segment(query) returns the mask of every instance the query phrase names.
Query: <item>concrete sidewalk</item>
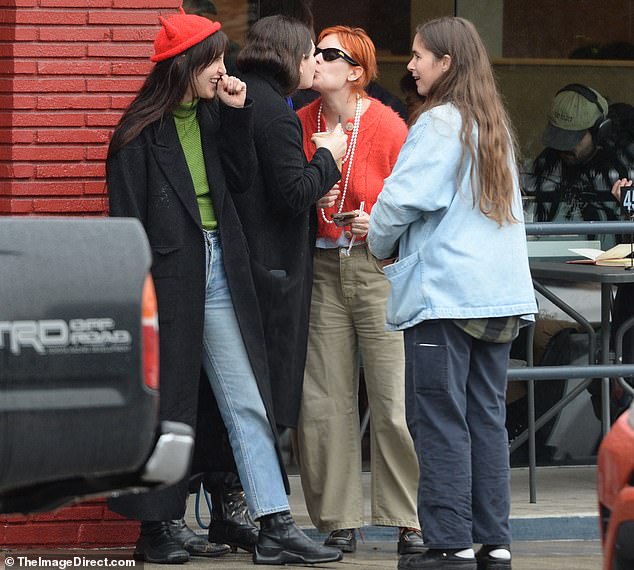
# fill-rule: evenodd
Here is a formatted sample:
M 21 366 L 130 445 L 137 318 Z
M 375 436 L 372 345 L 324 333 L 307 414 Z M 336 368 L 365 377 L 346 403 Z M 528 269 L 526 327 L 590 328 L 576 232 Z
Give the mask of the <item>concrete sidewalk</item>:
M 539 468 L 537 476 L 537 503 L 529 504 L 528 469 L 517 468 L 512 470 L 512 497 L 511 520 L 514 538 L 513 549 L 513 570 L 600 570 L 602 563 L 596 492 L 596 467 L 557 467 Z M 372 570 L 396 570 L 398 559 L 396 552 L 396 529 L 371 526 L 369 507 L 370 473 L 364 473 L 364 490 L 366 521 L 369 526 L 363 528 L 365 543 L 360 543 L 355 554 L 345 556 L 343 562 L 313 567 L 336 569 L 354 568 Z M 215 569 L 244 570 L 255 568 L 248 553 L 237 553 L 224 556 L 215 560 L 193 559 L 187 565 L 188 570 L 211 570 Z M 298 475 L 291 477 L 291 509 L 296 520 L 309 536 L 321 541 L 324 535 L 317 532 L 308 516 Z M 187 519 L 192 528 L 200 532 L 195 517 L 194 499 L 189 506 Z M 201 517 L 206 524 L 209 518 L 204 499 L 200 506 Z M 160 566 L 147 564 L 148 570 L 162 570 Z
M 537 483 L 537 504 L 528 503 L 528 471 L 524 469 L 512 469 L 512 488 L 513 570 L 600 570 L 602 561 L 598 526 L 595 467 L 539 468 Z M 398 561 L 396 550 L 396 529 L 370 525 L 369 500 L 370 474 L 364 476 L 366 514 L 368 525 L 363 528 L 364 542 L 359 542 L 357 553 L 344 556 L 343 562 L 320 565 L 312 568 L 327 568 L 333 570 L 351 568 L 370 570 L 396 570 Z M 183 568 L 187 570 L 251 570 L 255 568 L 250 554 L 241 551 L 218 558 L 192 558 Z M 324 539 L 311 523 L 305 507 L 299 476 L 291 476 L 291 508 L 295 518 L 309 536 L 317 540 Z M 65 558 L 75 556 L 104 557 L 113 555 L 108 551 L 89 551 L 59 550 L 44 553 Z M 191 528 L 201 534 L 205 534 L 196 521 L 195 502 L 192 496 L 186 518 Z M 200 518 L 205 525 L 210 518 L 204 498 L 200 507 Z M 136 567 L 151 570 L 165 570 L 165 565 L 137 563 Z M 132 548 L 114 551 L 115 557 L 132 558 Z M 36 558 L 38 551 L 28 551 L 27 555 L 32 560 Z M 16 570 L 15 557 L 11 564 L 6 564 L 6 569 Z M 3 557 L 0 552 L 0 570 L 5 568 Z M 5 553 L 10 557 L 16 553 Z
M 544 542 L 514 542 L 513 547 L 513 570 L 600 570 L 601 564 L 600 545 L 598 541 L 548 541 Z M 5 565 L 5 553 L 0 553 L 0 570 L 16 570 L 20 568 L 52 567 L 51 559 L 58 561 L 54 567 L 64 568 L 58 563 L 62 560 L 73 561 L 76 557 L 88 559 L 87 563 L 79 564 L 75 563 L 64 567 L 93 567 L 97 561 L 102 561 L 101 567 L 106 560 L 111 566 L 115 560 L 131 562 L 132 549 L 123 549 L 94 551 L 62 549 L 60 550 L 30 550 L 26 552 L 7 552 Z M 341 562 L 312 566 L 316 569 L 345 570 L 355 568 L 361 570 L 396 570 L 398 561 L 394 543 L 376 542 L 367 542 L 359 545 L 356 554 L 347 554 Z M 254 565 L 250 554 L 241 551 L 235 554 L 230 553 L 218 558 L 193 558 L 185 565 L 172 567 L 186 570 L 253 570 L 267 567 Z M 163 565 L 136 562 L 135 568 L 149 570 L 166 570 L 167 566 Z M 286 568 L 312 568 L 304 566 L 286 566 Z M 40 564 L 40 556 L 46 559 Z M 28 563 L 23 562 L 26 557 Z
M 521 542 L 513 544 L 513 570 L 601 570 L 600 544 L 596 541 L 578 542 L 560 541 L 558 542 Z M 359 570 L 396 570 L 398 561 L 393 543 L 368 542 L 359 546 L 356 554 L 346 554 L 342 562 L 311 566 L 287 566 L 278 568 L 308 568 L 338 570 L 345 570 L 355 568 Z M 272 566 L 255 566 L 247 553 L 229 554 L 216 559 L 194 558 L 183 567 L 184 570 L 254 570 L 260 568 L 276 568 Z M 165 570 L 165 565 L 144 564 L 145 570 Z
M 511 487 L 512 496 L 511 523 L 514 540 L 599 540 L 599 528 L 596 486 L 596 466 L 576 467 L 542 467 L 537 470 L 537 501 L 534 505 L 529 502 L 528 468 L 512 468 Z M 324 537 L 313 526 L 306 509 L 299 476 L 290 476 L 291 490 L 290 502 L 293 517 L 311 538 L 320 539 Z M 372 526 L 370 514 L 370 473 L 364 473 L 364 491 L 366 526 L 362 529 L 366 542 L 395 542 L 397 534 L 394 528 Z M 186 519 L 192 529 L 200 530 L 195 515 L 195 498 L 191 496 Z M 209 520 L 209 513 L 205 501 L 201 499 L 199 516 L 205 525 Z

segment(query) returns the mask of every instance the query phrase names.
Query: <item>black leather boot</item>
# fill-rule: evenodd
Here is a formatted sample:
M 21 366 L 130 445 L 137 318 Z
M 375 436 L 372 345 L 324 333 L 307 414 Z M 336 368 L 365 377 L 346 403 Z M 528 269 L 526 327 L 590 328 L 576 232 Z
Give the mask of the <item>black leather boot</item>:
M 255 564 L 283 565 L 292 563 L 305 564 L 313 564 L 338 561 L 342 559 L 343 555 L 339 549 L 321 545 L 308 538 L 295 523 L 289 511 L 264 516 L 259 519 L 261 527 L 253 558 Z
M 233 552 L 240 548 L 248 552 L 253 553 L 258 540 L 258 529 L 248 511 L 244 492 L 241 487 L 229 488 L 223 485 L 218 485 L 210 493 L 212 504 L 211 520 L 208 535 L 209 542 L 228 544 Z
M 205 536 L 201 536 L 197 534 L 185 523 L 184 519 L 168 521 L 168 527 L 171 536 L 178 541 L 191 556 L 214 557 L 222 556 L 230 551 L 229 545 L 223 544 L 210 543 Z
M 167 521 L 143 521 L 141 524 L 141 533 L 137 542 L 134 556 L 136 559 L 159 564 L 183 564 L 189 560 L 189 554 L 180 543 L 171 536 Z

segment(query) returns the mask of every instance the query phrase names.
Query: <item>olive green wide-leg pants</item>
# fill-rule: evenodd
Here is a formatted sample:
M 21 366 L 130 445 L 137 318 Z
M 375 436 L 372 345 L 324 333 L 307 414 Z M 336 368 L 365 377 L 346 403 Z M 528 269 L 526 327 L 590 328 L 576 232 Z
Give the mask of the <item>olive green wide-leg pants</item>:
M 314 263 L 314 277 L 308 350 L 302 404 L 296 439 L 302 484 L 311 520 L 321 532 L 344 528 L 356 528 L 364 525 L 360 429 L 358 401 L 360 355 L 362 360 L 371 416 L 371 523 L 377 525 L 420 528 L 416 511 L 418 480 L 418 462 L 405 419 L 404 350 L 402 333 L 385 331 L 385 308 L 389 290 L 389 285 L 378 262 L 363 244 L 352 248 L 349 257 L 343 249 L 316 249 Z

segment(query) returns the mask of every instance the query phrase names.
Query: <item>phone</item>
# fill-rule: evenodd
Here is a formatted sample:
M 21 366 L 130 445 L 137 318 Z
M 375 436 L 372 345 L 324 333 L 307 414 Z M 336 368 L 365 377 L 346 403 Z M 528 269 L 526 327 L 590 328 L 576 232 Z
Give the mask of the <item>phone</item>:
M 354 218 L 358 217 L 357 216 L 356 212 L 352 211 L 347 212 L 333 213 L 332 212 L 331 217 L 336 226 L 342 227 L 350 224 Z

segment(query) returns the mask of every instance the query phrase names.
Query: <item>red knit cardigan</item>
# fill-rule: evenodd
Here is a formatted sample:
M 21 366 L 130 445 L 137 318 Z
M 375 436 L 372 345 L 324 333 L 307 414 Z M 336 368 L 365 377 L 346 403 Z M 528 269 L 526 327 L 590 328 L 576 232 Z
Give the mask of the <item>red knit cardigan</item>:
M 346 196 L 342 211 L 346 211 L 358 209 L 361 201 L 365 202 L 364 211 L 369 213 L 374 205 L 383 186 L 384 181 L 390 174 L 407 135 L 407 127 L 399 115 L 376 99 L 370 98 L 371 104 L 361 117 L 356 147 Z M 306 155 L 309 161 L 317 149 L 310 139 L 313 133 L 317 132 L 317 115 L 321 99 L 320 98 L 297 111 L 303 127 L 303 144 Z M 328 237 L 336 240 L 341 235 L 341 229 L 333 224 L 327 224 L 323 219 L 321 209 L 318 209 L 318 237 Z M 349 164 L 348 160 L 343 166 L 342 179 L 340 183 L 341 196 Z M 331 220 L 330 214 L 339 210 L 339 200 L 334 207 L 325 210 L 326 219 Z M 342 121 L 345 130 L 346 123 L 353 124 L 353 118 Z M 322 115 L 321 131 L 325 131 L 325 121 Z M 349 145 L 351 138 L 351 131 L 347 131 Z

